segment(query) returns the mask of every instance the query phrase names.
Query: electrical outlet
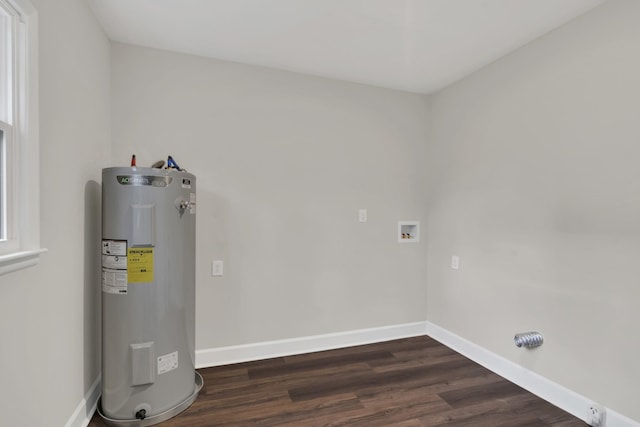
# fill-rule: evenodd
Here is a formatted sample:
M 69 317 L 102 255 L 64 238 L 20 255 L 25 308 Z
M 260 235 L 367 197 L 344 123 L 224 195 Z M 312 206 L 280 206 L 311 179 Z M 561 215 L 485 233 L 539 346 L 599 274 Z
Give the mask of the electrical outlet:
M 605 408 L 601 405 L 594 403 L 590 405 L 587 420 L 587 424 L 593 427 L 605 427 L 606 417 L 606 412 Z
M 223 276 L 223 261 L 221 260 L 213 260 L 212 262 L 212 266 L 211 275 L 215 277 L 219 276 Z
M 451 268 L 455 270 L 458 270 L 459 268 L 459 258 L 457 255 L 453 255 L 451 258 Z
M 358 215 L 359 221 L 360 222 L 367 222 L 367 209 L 359 209 Z

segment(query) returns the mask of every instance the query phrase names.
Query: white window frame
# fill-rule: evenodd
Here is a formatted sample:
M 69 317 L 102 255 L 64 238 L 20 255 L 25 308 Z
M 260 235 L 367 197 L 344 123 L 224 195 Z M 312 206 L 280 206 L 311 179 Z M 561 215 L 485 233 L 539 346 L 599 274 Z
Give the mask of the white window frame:
M 8 165 L 6 169 L 5 194 L 7 203 L 6 218 L 6 240 L 0 241 L 0 275 L 37 264 L 40 256 L 46 250 L 40 248 L 39 195 L 39 122 L 38 81 L 38 13 L 29 0 L 0 0 L 0 4 L 14 16 L 13 37 L 14 50 L 12 91 L 13 97 L 11 129 L 3 130 L 6 137 L 7 147 L 5 159 Z

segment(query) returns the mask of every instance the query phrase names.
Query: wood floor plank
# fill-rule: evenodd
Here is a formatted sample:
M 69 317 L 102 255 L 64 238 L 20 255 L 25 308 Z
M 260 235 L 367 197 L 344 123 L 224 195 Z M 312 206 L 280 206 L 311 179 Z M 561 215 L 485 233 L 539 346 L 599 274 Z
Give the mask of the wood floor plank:
M 293 372 L 320 370 L 327 367 L 336 367 L 358 363 L 375 361 L 380 360 L 396 360 L 391 352 L 378 350 L 376 351 L 363 351 L 349 354 L 335 355 L 328 354 L 323 358 L 288 360 L 282 365 L 249 369 L 249 378 L 253 379 L 283 375 Z
M 464 375 L 482 368 L 476 365 L 470 365 L 468 360 L 455 360 L 437 364 L 437 365 L 413 367 L 400 370 L 378 373 L 372 370 L 347 377 L 332 379 L 322 379 L 307 385 L 291 388 L 289 392 L 293 402 L 329 394 L 349 391 L 364 390 L 382 385 L 386 387 L 394 387 L 406 384 L 419 384 L 424 385 L 447 381 L 450 378 L 454 379 L 459 376 Z
M 358 391 L 357 393 L 363 403 L 370 399 L 383 398 L 388 395 L 395 396 L 403 396 L 397 399 L 403 399 L 409 396 L 417 396 L 422 395 L 426 399 L 430 395 L 437 395 L 443 392 L 469 387 L 470 385 L 489 384 L 498 381 L 505 381 L 495 374 L 493 375 L 484 375 L 473 377 L 469 377 L 461 379 L 428 385 L 412 384 L 404 384 L 392 386 L 385 385 Z
M 585 423 L 522 389 L 428 337 L 423 336 L 347 348 L 216 367 L 199 370 L 206 383 L 193 405 L 184 412 L 159 425 L 163 427 L 243 427 L 248 426 L 271 427 L 444 427 L 585 427 Z M 107 427 L 96 414 L 88 427 Z
M 461 407 L 474 405 L 480 403 L 493 401 L 516 395 L 527 394 L 528 392 L 515 384 L 505 381 L 501 381 L 489 384 L 475 385 L 468 387 L 440 393 L 439 396 L 453 407 Z
M 279 413 L 271 417 L 264 417 L 256 421 L 256 425 L 263 427 L 282 426 L 287 424 L 296 425 L 308 425 L 309 420 L 327 419 L 334 419 L 336 414 L 353 413 L 361 413 L 363 409 L 362 404 L 356 395 L 349 393 L 348 394 L 338 395 L 301 402 L 295 402 Z

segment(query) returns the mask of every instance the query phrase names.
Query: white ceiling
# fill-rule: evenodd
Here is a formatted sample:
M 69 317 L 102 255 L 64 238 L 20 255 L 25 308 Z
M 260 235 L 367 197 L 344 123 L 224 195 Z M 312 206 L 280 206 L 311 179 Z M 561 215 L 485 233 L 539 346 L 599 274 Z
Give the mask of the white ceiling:
M 467 75 L 607 0 L 87 0 L 109 37 L 115 41 L 268 67 L 419 93 L 433 92 Z

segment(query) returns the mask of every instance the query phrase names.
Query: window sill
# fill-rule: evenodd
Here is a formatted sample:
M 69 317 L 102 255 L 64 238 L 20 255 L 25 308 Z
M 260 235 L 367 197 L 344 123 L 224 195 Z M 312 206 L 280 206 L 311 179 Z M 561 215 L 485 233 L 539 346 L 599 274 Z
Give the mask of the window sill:
M 47 251 L 47 249 L 38 249 L 32 250 L 18 252 L 5 255 L 0 255 L 0 276 L 10 272 L 30 267 L 36 265 L 39 261 L 41 254 Z

